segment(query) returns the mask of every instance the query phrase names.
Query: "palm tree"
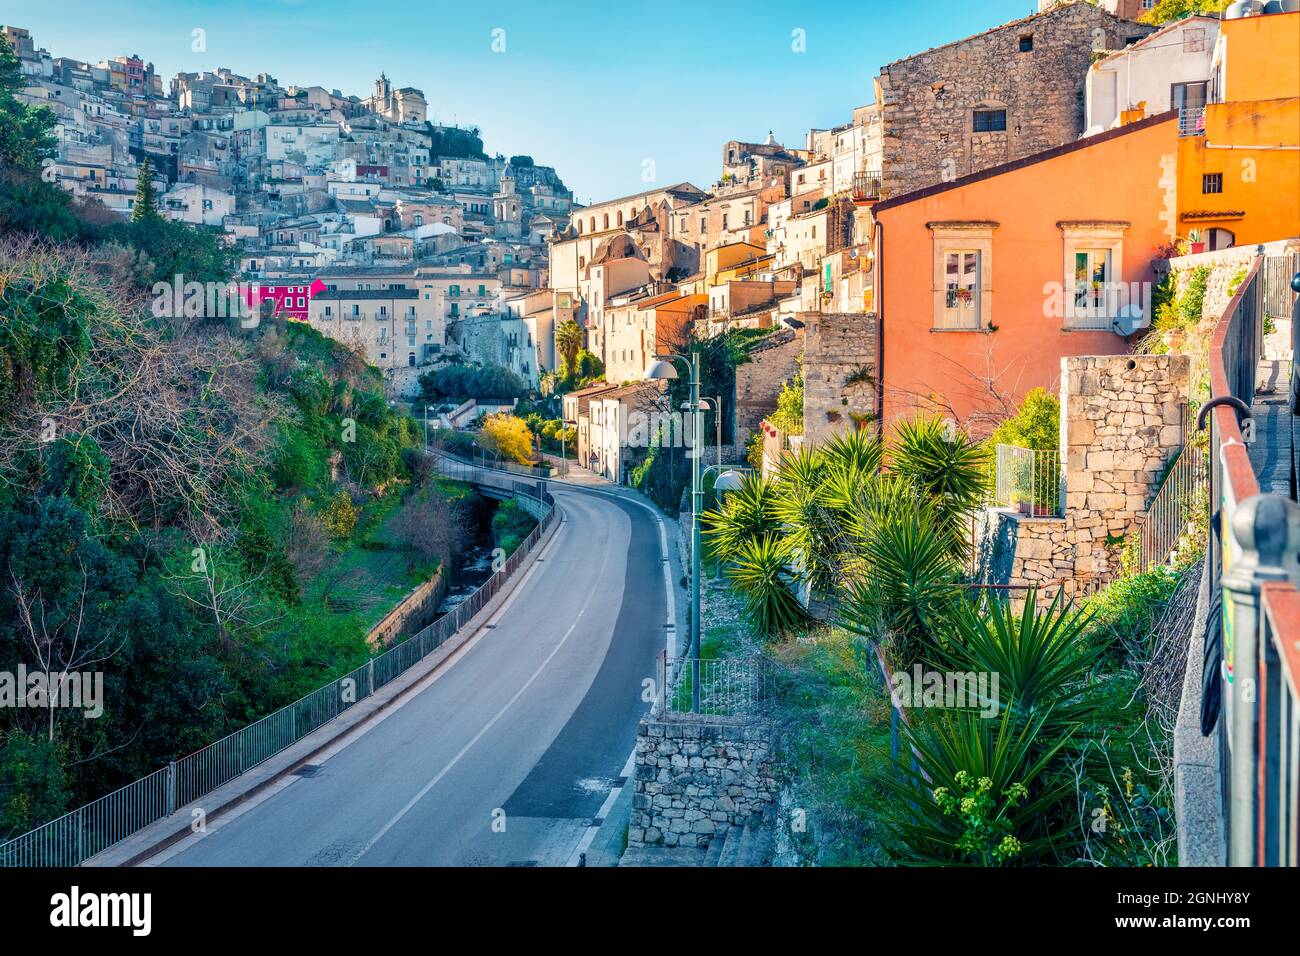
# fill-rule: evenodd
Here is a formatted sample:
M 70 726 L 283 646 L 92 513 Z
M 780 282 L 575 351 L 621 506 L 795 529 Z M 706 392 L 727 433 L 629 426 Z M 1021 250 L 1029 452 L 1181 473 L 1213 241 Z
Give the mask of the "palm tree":
M 565 371 L 572 375 L 575 358 L 585 343 L 585 337 L 582 329 L 574 319 L 567 319 L 556 328 L 556 347 L 565 361 Z
M 746 599 L 745 617 L 763 638 L 775 638 L 807 621 L 806 611 L 794 593 L 795 577 L 789 570 L 790 548 L 788 541 L 777 534 L 769 534 L 758 538 L 747 539 L 738 550 L 734 564 L 727 569 L 727 574 Z
M 724 562 L 733 560 L 746 542 L 778 532 L 779 524 L 772 509 L 777 496 L 775 486 L 757 474 L 745 475 L 739 489 L 728 494 L 717 509 L 705 512 L 701 517 L 703 540 L 710 555 Z

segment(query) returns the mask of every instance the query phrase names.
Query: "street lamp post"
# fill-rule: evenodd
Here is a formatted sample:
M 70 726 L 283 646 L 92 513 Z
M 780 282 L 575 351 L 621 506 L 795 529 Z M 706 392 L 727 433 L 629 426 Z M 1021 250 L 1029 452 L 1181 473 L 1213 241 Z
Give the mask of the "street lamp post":
M 690 610 L 688 656 L 693 661 L 692 712 L 699 712 L 700 682 L 699 678 L 700 636 L 700 520 L 703 503 L 703 474 L 699 455 L 702 447 L 702 425 L 699 370 L 699 352 L 695 351 L 688 357 L 673 352 L 658 358 L 646 371 L 645 378 L 651 380 L 670 380 L 679 377 L 672 360 L 680 360 L 689 371 L 689 399 L 686 406 L 690 413 L 692 462 L 691 474 L 692 500 L 690 568 Z

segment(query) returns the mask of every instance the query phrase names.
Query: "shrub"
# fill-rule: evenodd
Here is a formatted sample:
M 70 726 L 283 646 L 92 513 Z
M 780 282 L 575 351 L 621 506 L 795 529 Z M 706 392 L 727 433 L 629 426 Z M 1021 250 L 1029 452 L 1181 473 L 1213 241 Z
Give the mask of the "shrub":
M 492 518 L 492 532 L 495 545 L 508 555 L 513 553 L 537 524 L 536 519 L 523 508 L 514 499 L 501 502 Z
M 1006 711 L 1000 721 L 988 720 L 971 711 L 943 714 L 914 728 L 903 725 L 907 744 L 897 765 L 903 780 L 887 782 L 897 799 L 888 805 L 887 812 L 894 820 L 898 843 L 890 850 L 900 861 L 917 864 L 995 866 L 1039 859 L 1049 855 L 1066 835 L 1055 823 L 1072 789 L 1071 784 L 1046 772 L 1067 740 L 1058 739 L 1043 745 L 1037 739 L 1040 726 L 1033 721 L 1017 729 Z
M 1060 406 L 1058 397 L 1040 387 L 1035 387 L 1027 393 L 1013 417 L 1001 423 L 992 435 L 991 442 L 1039 450 L 1051 450 L 1059 447 L 1059 422 Z
M 482 366 L 462 364 L 452 364 L 439 367 L 422 374 L 419 379 L 423 400 L 430 403 L 446 399 L 520 399 L 528 393 L 528 385 L 521 377 L 508 368 L 494 365 Z
M 744 541 L 737 550 L 733 564 L 727 570 L 727 575 L 746 598 L 746 618 L 763 638 L 773 638 L 802 625 L 807 619 L 807 613 L 792 590 L 796 580 L 787 567 L 790 558 L 789 547 L 779 536 L 773 534 Z
M 769 424 L 788 435 L 802 435 L 804 428 L 803 416 L 804 402 L 804 385 L 801 370 L 791 381 L 784 384 L 778 396 L 776 409 L 768 418 Z
M 529 463 L 532 459 L 534 442 L 533 435 L 523 420 L 507 413 L 487 415 L 482 423 L 479 441 L 480 446 L 487 452 L 499 458 L 512 460 L 519 463 Z
M 347 492 L 339 490 L 329 501 L 322 512 L 322 520 L 327 530 L 333 538 L 343 540 L 350 537 L 357 523 L 357 512 Z

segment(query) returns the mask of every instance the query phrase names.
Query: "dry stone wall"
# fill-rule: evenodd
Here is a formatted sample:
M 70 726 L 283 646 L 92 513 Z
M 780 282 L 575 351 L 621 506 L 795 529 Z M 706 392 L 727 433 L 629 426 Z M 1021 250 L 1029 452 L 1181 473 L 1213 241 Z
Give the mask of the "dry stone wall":
M 1165 467 L 1184 442 L 1187 426 L 1190 359 L 1180 354 L 1063 357 L 1060 393 L 1062 426 L 1064 515 L 1059 518 L 1032 518 L 997 509 L 985 515 L 977 532 L 984 580 L 989 583 L 1038 584 L 1061 582 L 1068 594 L 1110 577 L 1118 567 L 1124 539 L 1139 529 Z
M 804 436 L 807 441 L 817 443 L 838 431 L 862 427 L 876 420 L 877 412 L 878 319 L 874 313 L 830 313 L 810 312 L 798 314 L 806 329 L 804 360 Z
M 715 833 L 771 816 L 777 790 L 772 767 L 770 726 L 762 722 L 734 722 L 645 718 L 639 727 L 635 757 L 633 804 L 628 837 L 629 846 L 706 847 Z

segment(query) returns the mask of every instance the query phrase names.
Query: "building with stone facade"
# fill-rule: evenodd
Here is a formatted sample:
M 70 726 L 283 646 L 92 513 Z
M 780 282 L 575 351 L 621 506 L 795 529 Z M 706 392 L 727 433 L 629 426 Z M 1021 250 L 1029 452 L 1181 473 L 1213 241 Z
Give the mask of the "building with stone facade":
M 398 124 L 423 124 L 427 118 L 427 104 L 423 92 L 413 87 L 393 88 L 386 75 L 381 74 L 375 85 L 375 94 L 363 101 L 364 106 L 372 112 Z
M 1085 1 L 1055 5 L 1045 11 L 883 66 L 875 82 L 882 123 L 881 169 L 886 196 L 896 196 L 937 183 L 946 182 L 1070 142 L 1084 132 L 1083 84 L 1095 52 L 1121 49 L 1155 28 L 1128 21 Z

